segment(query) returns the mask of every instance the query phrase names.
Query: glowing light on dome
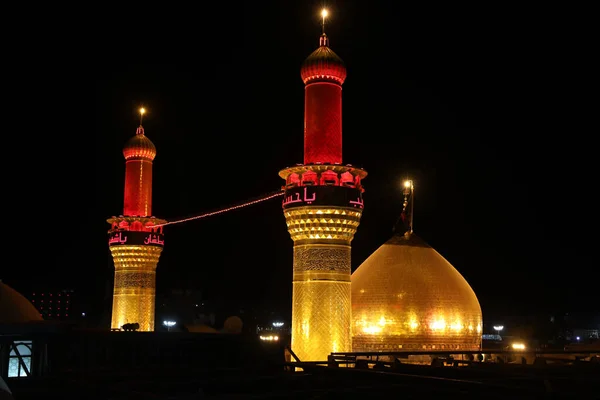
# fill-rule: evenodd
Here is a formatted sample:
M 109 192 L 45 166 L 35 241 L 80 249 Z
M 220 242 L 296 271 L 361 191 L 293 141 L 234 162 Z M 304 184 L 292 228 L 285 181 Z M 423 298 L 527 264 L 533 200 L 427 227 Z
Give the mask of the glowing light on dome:
M 368 326 L 363 328 L 363 332 L 367 334 L 376 334 L 381 332 L 382 330 L 382 328 L 378 326 Z
M 450 328 L 455 331 L 460 331 L 465 328 L 464 327 L 460 321 L 456 321 L 450 325 Z
M 435 320 L 430 324 L 430 328 L 433 330 L 443 330 L 446 328 L 446 324 L 444 319 L 438 319 L 440 320 Z

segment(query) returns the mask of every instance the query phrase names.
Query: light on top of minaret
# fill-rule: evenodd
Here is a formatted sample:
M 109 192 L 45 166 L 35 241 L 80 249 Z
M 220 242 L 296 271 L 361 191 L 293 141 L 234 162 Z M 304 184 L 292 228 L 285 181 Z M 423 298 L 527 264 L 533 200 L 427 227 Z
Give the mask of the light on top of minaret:
M 326 9 L 322 9 L 321 13 L 322 21 L 322 33 L 325 34 L 325 20 L 328 15 L 328 10 Z
M 142 125 L 143 117 L 146 112 L 145 108 L 143 107 L 142 106 L 139 110 L 140 116 L 140 128 Z M 143 135 L 143 131 L 142 129 L 142 133 Z

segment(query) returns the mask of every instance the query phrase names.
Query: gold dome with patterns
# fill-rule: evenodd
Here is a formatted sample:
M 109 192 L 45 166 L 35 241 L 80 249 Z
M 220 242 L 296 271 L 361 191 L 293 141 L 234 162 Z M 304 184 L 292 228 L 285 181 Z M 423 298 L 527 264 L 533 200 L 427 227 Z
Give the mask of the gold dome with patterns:
M 404 234 L 396 234 L 366 259 L 351 276 L 353 352 L 389 351 L 462 350 L 478 351 L 481 346 L 482 312 L 476 295 L 464 277 L 438 252 L 409 230 Z

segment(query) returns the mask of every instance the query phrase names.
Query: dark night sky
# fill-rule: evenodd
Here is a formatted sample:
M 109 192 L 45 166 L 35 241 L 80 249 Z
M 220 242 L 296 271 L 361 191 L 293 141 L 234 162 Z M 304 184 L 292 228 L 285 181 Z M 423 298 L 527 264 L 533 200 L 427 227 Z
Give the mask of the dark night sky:
M 367 169 L 365 211 L 353 245 L 353 268 L 388 239 L 401 207 L 401 181 L 411 176 L 416 184 L 415 232 L 447 258 L 468 280 L 479 297 L 484 312 L 507 314 L 539 309 L 594 307 L 592 290 L 581 287 L 593 274 L 589 228 L 591 200 L 585 192 L 593 180 L 592 150 L 573 123 L 584 110 L 574 94 L 578 75 L 558 54 L 565 46 L 559 30 L 544 30 L 541 14 L 520 9 L 410 10 L 394 1 L 364 2 L 336 1 L 327 3 L 332 15 L 326 28 L 332 48 L 346 63 L 349 75 L 343 87 L 343 123 L 344 161 Z M 243 201 L 280 188 L 279 169 L 303 161 L 303 85 L 298 74 L 302 61 L 318 46 L 321 1 L 247 2 L 245 7 L 223 5 L 221 10 L 208 9 L 169 30 L 165 26 L 177 23 L 171 14 L 142 24 L 143 28 L 120 40 L 122 49 L 115 48 L 93 75 L 96 84 L 84 89 L 95 102 L 92 136 L 95 153 L 77 173 L 96 180 L 82 233 L 74 236 L 70 246 L 52 247 L 53 272 L 38 277 L 45 283 L 74 285 L 99 300 L 111 270 L 106 239 L 107 218 L 122 213 L 124 173 L 123 144 L 135 133 L 140 105 L 148 108 L 143 127 L 159 151 L 154 164 L 153 215 L 169 219 L 193 215 Z M 209 299 L 224 299 L 232 304 L 258 305 L 290 312 L 292 247 L 278 199 L 230 213 L 165 228 L 166 245 L 158 271 L 159 290 L 175 287 L 201 288 Z M 78 194 L 69 174 L 60 187 L 66 196 Z M 28 270 L 21 269 L 3 278 L 17 283 L 28 277 Z M 56 212 L 66 214 L 75 202 L 56 201 Z

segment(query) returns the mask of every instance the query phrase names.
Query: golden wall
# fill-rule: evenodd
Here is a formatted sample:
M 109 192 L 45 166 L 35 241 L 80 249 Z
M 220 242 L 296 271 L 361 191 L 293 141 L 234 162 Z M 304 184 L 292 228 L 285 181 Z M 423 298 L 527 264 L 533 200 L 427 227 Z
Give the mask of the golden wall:
M 351 250 L 350 243 L 354 236 L 362 214 L 360 210 L 338 207 L 305 206 L 284 211 L 289 232 L 294 242 L 292 325 L 292 339 L 291 348 L 301 361 L 325 361 L 330 353 L 351 351 L 352 346 L 351 329 Z
M 156 269 L 163 247 L 146 245 L 123 245 L 110 247 L 114 262 L 115 270 L 111 328 L 120 329 L 125 323 L 139 323 L 139 331 L 154 331 L 155 317 L 155 297 Z

